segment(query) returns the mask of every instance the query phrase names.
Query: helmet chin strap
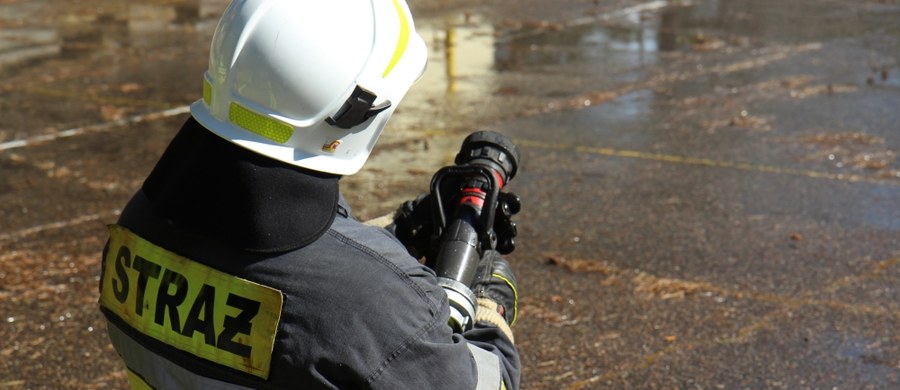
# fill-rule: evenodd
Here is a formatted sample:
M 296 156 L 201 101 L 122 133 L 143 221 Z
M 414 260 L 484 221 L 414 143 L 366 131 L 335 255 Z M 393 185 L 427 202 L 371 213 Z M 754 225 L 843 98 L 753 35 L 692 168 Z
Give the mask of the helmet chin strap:
M 372 117 L 389 108 L 392 104 L 389 99 L 375 107 L 374 102 L 377 97 L 374 93 L 357 85 L 352 93 L 342 106 L 337 113 L 330 117 L 326 118 L 326 122 L 331 125 L 344 129 L 350 129 L 365 122 Z

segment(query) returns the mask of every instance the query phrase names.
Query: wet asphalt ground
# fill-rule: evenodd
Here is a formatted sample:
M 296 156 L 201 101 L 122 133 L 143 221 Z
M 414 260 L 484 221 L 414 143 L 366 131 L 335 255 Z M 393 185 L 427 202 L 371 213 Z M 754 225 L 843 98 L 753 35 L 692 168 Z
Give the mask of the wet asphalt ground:
M 473 1 L 411 1 L 418 28 L 430 47 L 429 70 L 400 106 L 365 170 L 342 181 L 347 196 L 362 219 L 381 215 L 426 189 L 433 170 L 450 163 L 464 135 L 479 128 L 506 133 L 523 149 L 523 166 L 509 188 L 523 198 L 517 251 L 510 255 L 522 289 L 520 321 L 514 329 L 523 360 L 523 389 L 663 388 L 700 389 L 900 389 L 900 57 L 900 2 L 895 0 Z M 186 117 L 186 105 L 198 98 L 211 32 L 228 1 L 0 0 L 0 389 L 124 388 L 125 371 L 110 347 L 96 303 L 99 257 L 106 230 Z

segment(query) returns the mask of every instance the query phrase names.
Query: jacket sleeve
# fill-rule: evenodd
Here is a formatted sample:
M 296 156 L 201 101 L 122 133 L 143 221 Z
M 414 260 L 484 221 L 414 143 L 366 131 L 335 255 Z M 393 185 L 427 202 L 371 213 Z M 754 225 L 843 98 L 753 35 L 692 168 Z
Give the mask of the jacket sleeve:
M 498 357 L 500 365 L 499 368 L 506 390 L 515 390 L 519 389 L 521 365 L 518 352 L 512 341 L 501 331 L 498 328 L 484 325 L 476 325 L 475 328 L 465 333 L 464 336 L 469 343 L 476 348 L 486 351 Z
M 520 378 L 520 362 L 518 352 L 512 341 L 498 328 L 480 324 L 463 334 L 454 334 L 448 323 L 450 311 L 446 294 L 438 284 L 433 271 L 416 263 L 413 267 L 404 270 L 413 283 L 421 288 L 434 311 L 432 321 L 410 345 L 408 350 L 398 356 L 381 375 L 378 382 L 386 384 L 382 388 L 391 388 L 391 384 L 420 382 L 418 388 L 445 389 L 497 389 L 518 390 Z M 413 310 L 426 310 L 421 308 Z
M 379 238 L 370 236 L 365 242 L 376 258 L 381 258 L 392 264 L 403 283 L 381 281 L 377 295 L 381 297 L 377 314 L 368 317 L 370 329 L 379 328 L 390 334 L 404 335 L 402 346 L 393 350 L 389 359 L 368 376 L 367 385 L 374 389 L 497 389 L 518 390 L 520 371 L 519 355 L 512 341 L 497 328 L 479 325 L 463 334 L 454 333 L 448 324 L 450 309 L 446 293 L 438 284 L 434 271 L 418 262 L 410 256 L 397 238 L 384 229 L 368 227 L 366 233 L 350 231 L 352 237 L 362 237 L 380 230 Z M 374 286 L 369 290 L 374 293 Z
M 519 388 L 520 364 L 518 352 L 512 342 L 497 328 L 480 325 L 464 334 L 454 334 L 447 322 L 450 313 L 441 287 L 436 286 L 437 289 L 430 298 L 442 303 L 433 323 L 424 329 L 385 369 L 372 384 L 373 389 L 396 389 L 399 383 L 409 384 L 410 388 L 482 390 L 480 389 L 500 389 L 515 390 Z

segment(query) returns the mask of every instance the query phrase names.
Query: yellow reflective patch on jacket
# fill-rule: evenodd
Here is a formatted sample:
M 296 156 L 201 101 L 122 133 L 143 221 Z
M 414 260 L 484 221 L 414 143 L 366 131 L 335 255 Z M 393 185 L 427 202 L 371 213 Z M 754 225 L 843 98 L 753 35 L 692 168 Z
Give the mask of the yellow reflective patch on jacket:
M 109 225 L 109 249 L 104 261 L 105 268 L 101 283 L 100 303 L 139 332 L 186 352 L 222 365 L 263 378 L 268 378 L 273 347 L 283 304 L 283 297 L 279 290 L 230 275 L 176 254 L 143 239 L 127 229 L 117 225 Z
M 130 369 L 126 369 L 130 385 L 130 390 L 153 390 L 153 388 L 148 384 L 138 375 L 131 370 Z

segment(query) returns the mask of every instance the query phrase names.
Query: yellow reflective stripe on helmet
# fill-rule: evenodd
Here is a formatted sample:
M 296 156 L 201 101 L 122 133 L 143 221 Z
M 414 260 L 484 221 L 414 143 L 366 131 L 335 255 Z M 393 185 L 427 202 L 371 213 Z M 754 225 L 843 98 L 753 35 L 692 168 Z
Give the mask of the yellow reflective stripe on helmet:
M 284 143 L 290 139 L 293 134 L 294 128 L 290 125 L 265 116 L 252 111 L 232 101 L 229 107 L 229 120 L 233 123 L 251 132 L 273 141 L 280 143 Z
M 400 30 L 397 45 L 390 62 L 383 73 L 383 78 L 386 78 L 402 57 L 408 45 L 410 33 L 410 23 L 403 8 L 398 0 L 393 0 L 393 4 L 398 16 L 400 23 Z
M 212 86 L 209 81 L 204 78 L 203 83 L 203 96 L 202 94 L 203 99 L 207 106 L 211 106 L 212 104 Z
M 268 378 L 274 342 L 283 304 L 283 297 L 279 290 L 230 275 L 176 254 L 143 239 L 121 226 L 109 225 L 109 250 L 104 260 L 104 271 L 101 282 L 100 303 L 138 332 L 178 349 L 215 363 L 263 378 Z

